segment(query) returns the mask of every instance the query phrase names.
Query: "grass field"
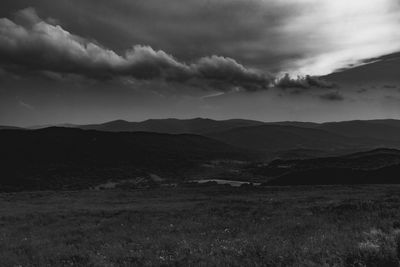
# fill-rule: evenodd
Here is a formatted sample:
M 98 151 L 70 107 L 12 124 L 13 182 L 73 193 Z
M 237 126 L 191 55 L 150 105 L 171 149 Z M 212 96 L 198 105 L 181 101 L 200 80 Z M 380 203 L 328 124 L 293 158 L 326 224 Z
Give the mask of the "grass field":
M 35 192 L 31 193 L 0 194 L 0 266 L 198 266 L 398 266 L 400 254 L 400 186 L 374 186 L 283 187 L 235 188 L 224 186 L 189 188 L 163 188 L 147 190 L 127 191 Z

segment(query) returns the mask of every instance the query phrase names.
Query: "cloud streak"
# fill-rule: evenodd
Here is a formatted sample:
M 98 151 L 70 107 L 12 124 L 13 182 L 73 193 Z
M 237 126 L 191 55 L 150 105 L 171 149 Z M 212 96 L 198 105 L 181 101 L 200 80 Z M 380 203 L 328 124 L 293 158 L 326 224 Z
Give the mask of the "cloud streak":
M 6 18 L 0 19 L 0 60 L 7 71 L 19 72 L 24 71 L 48 71 L 57 73 L 76 74 L 97 79 L 108 79 L 120 76 L 128 76 L 140 80 L 164 80 L 170 82 L 187 83 L 203 87 L 214 87 L 220 90 L 230 90 L 234 87 L 249 91 L 267 89 L 273 80 L 272 76 L 251 68 L 247 68 L 231 58 L 213 55 L 209 57 L 203 57 L 191 63 L 182 62 L 161 50 L 154 50 L 151 46 L 135 45 L 121 55 L 95 42 L 70 33 L 58 25 L 53 25 L 41 19 L 33 8 L 28 8 L 17 12 L 14 21 Z

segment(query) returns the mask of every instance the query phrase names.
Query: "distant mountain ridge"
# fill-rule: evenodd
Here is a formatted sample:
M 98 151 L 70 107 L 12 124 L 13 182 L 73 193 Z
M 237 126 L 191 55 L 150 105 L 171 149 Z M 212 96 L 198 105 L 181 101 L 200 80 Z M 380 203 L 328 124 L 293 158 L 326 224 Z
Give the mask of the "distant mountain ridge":
M 132 122 L 124 120 L 116 120 L 98 124 L 82 124 L 82 125 L 66 123 L 62 124 L 37 126 L 28 127 L 28 129 L 36 129 L 52 127 L 52 126 L 59 127 L 76 128 L 93 130 L 117 132 L 133 132 L 137 131 L 148 132 L 154 132 L 176 134 L 188 133 L 199 134 L 206 134 L 230 130 L 236 128 L 248 127 L 266 125 L 275 125 L 290 126 L 304 128 L 312 128 L 326 130 L 352 136 L 357 135 L 357 132 L 351 134 L 350 126 L 354 131 L 358 130 L 354 127 L 359 127 L 359 132 L 365 134 L 365 127 L 389 127 L 394 130 L 400 127 L 400 120 L 392 119 L 355 120 L 348 121 L 328 122 L 322 123 L 294 121 L 262 122 L 262 121 L 242 119 L 216 120 L 206 118 L 180 119 L 171 118 L 167 119 L 153 119 L 137 122 Z M 0 126 L 6 128 L 20 128 L 11 126 Z
M 344 154 L 354 152 L 382 147 L 391 148 L 400 148 L 400 120 L 390 119 L 368 120 L 359 120 L 321 123 L 288 121 L 276 122 L 265 122 L 241 119 L 221 120 L 216 120 L 200 118 L 192 119 L 152 119 L 139 122 L 130 122 L 123 120 L 117 120 L 99 124 L 82 125 L 62 124 L 63 127 L 110 132 L 149 132 L 173 134 L 195 134 L 209 137 L 234 146 L 246 149 L 278 154 L 304 155 L 306 157 L 313 156 L 334 155 L 338 153 Z
M 221 132 L 206 134 L 208 136 L 229 144 L 245 148 L 273 152 L 295 150 L 320 150 L 333 154 L 337 151 L 342 151 L 347 153 L 383 147 L 388 148 L 400 148 L 400 121 L 396 120 L 372 120 L 370 121 L 352 121 L 321 123 L 295 122 L 287 122 L 265 123 L 265 125 L 236 128 Z
M 240 127 L 260 125 L 264 123 L 258 121 L 239 119 L 224 120 L 218 121 L 210 119 L 199 118 L 189 119 L 172 119 L 151 119 L 140 122 L 130 122 L 123 120 L 117 120 L 101 124 L 81 125 L 76 126 L 77 128 L 104 131 L 120 132 L 127 131 L 131 132 L 135 131 L 152 132 L 175 134 L 189 133 L 198 134 L 203 134 L 207 132 L 217 131 Z
M 6 130 L 15 129 L 13 130 L 20 129 L 25 129 L 23 128 L 22 128 L 14 126 L 8 126 L 0 125 L 0 130 Z

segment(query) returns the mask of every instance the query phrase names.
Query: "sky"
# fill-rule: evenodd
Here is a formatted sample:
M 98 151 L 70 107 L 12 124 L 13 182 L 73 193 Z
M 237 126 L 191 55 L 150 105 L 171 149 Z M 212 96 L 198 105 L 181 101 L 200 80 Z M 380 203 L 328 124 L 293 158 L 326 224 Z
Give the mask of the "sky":
M 209 0 L 56 0 L 14 0 L 0 2 L 0 125 L 13 125 L 22 126 L 67 123 L 95 123 L 118 119 L 137 121 L 153 118 L 181 118 L 204 117 L 217 119 L 244 118 L 266 121 L 296 120 L 307 121 L 322 121 L 383 118 L 400 118 L 400 79 L 395 71 L 400 65 L 400 0 Z

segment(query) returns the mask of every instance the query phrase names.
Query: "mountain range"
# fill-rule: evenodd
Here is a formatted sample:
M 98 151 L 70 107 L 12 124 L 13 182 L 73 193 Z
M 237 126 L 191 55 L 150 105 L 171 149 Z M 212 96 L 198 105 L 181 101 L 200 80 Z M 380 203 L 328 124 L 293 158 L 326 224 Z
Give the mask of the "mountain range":
M 200 135 L 215 139 L 230 145 L 251 150 L 267 152 L 271 154 L 282 153 L 295 150 L 308 152 L 313 151 L 321 151 L 325 153 L 343 153 L 354 152 L 382 147 L 391 148 L 400 148 L 400 121 L 391 119 L 318 123 L 308 122 L 264 122 L 252 120 L 236 119 L 220 121 L 200 118 L 182 120 L 178 119 L 156 119 L 139 122 L 130 122 L 122 120 L 112 121 L 100 124 L 80 125 L 64 124 L 59 126 L 65 127 L 111 132 L 150 132 L 172 134 L 193 134 Z M 41 127 L 33 127 L 36 129 Z
M 151 119 L 140 122 L 131 122 L 123 120 L 116 120 L 100 124 L 80 125 L 75 125 L 67 124 L 67 127 L 71 127 L 101 131 L 120 132 L 138 132 L 136 131 L 176 134 L 188 133 L 195 134 L 204 134 L 208 132 L 214 132 L 241 127 L 247 127 L 251 126 L 262 125 L 263 122 L 251 120 L 235 119 L 218 121 L 216 120 L 200 118 L 188 119 L 184 120 L 169 118 L 171 119 Z
M 395 182 L 396 167 L 400 162 L 400 135 L 400 120 L 377 120 L 318 123 L 306 122 L 265 122 L 239 119 L 220 121 L 198 118 L 188 120 L 170 119 L 149 120 L 142 122 L 130 122 L 121 120 L 95 125 L 74 125 L 68 124 L 63 127 L 52 127 L 29 129 L 6 127 L 0 128 L 0 137 L 2 178 L 0 180 L 0 191 L 38 190 L 47 189 L 79 189 L 91 187 L 112 180 L 120 180 L 157 175 L 168 181 L 183 181 L 190 179 L 220 177 L 224 178 L 245 177 L 262 181 L 271 181 L 269 185 L 353 183 L 361 180 L 373 183 L 379 182 L 378 172 L 388 175 L 383 181 Z M 355 180 L 343 180 L 342 175 L 353 177 Z M 321 182 L 321 173 L 328 174 Z

